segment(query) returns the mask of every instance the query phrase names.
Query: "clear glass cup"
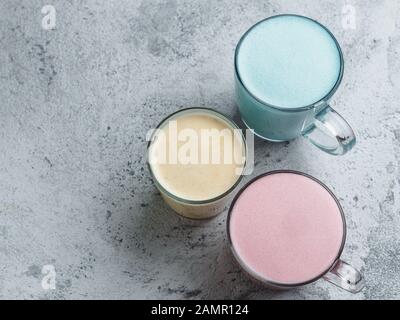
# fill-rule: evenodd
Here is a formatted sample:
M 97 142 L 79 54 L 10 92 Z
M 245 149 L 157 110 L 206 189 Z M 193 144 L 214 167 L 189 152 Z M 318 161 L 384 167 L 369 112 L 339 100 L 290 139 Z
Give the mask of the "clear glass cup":
M 228 213 L 227 224 L 227 232 L 229 245 L 232 253 L 238 263 L 250 278 L 272 289 L 291 289 L 300 287 L 314 282 L 320 279 L 323 279 L 343 289 L 352 293 L 357 293 L 362 290 L 365 284 L 364 279 L 361 273 L 349 264 L 341 259 L 342 252 L 346 241 L 346 222 L 343 210 L 338 200 L 331 190 L 319 180 L 307 174 L 301 172 L 290 170 L 276 170 L 257 176 L 249 182 L 238 192 L 233 200 Z M 341 245 L 336 257 L 330 266 L 325 271 L 320 274 L 315 276 L 312 280 L 306 282 L 289 284 L 275 282 L 269 279 L 264 278 L 252 270 L 243 260 L 237 252 L 232 241 L 230 229 L 230 223 L 232 215 L 232 209 L 243 191 L 251 184 L 259 179 L 269 175 L 276 174 L 279 173 L 290 173 L 302 175 L 316 182 L 327 190 L 338 206 L 343 224 L 343 235 Z
M 331 32 L 324 26 L 314 20 L 302 16 L 285 14 L 271 17 L 261 21 L 249 29 L 241 38 L 236 48 L 235 55 L 235 87 L 236 101 L 243 121 L 247 127 L 254 131 L 255 135 L 267 140 L 274 142 L 288 141 L 298 137 L 303 136 L 320 149 L 332 155 L 342 155 L 349 151 L 356 144 L 356 138 L 352 129 L 345 119 L 329 106 L 329 102 L 331 98 L 335 93 L 340 85 L 343 77 L 344 63 L 342 51 L 338 42 Z M 241 45 L 244 40 L 258 25 L 273 19 L 283 17 L 297 17 L 311 21 L 322 28 L 327 31 L 336 45 L 340 56 L 340 72 L 335 84 L 326 96 L 308 106 L 301 106 L 294 108 L 287 108 L 283 106 L 278 106 L 272 105 L 262 100 L 254 94 L 247 87 L 240 74 L 240 67 L 238 64 L 238 56 L 241 49 Z
M 187 108 L 176 112 L 170 115 L 160 122 L 160 123 L 154 131 L 149 139 L 148 150 L 148 167 L 154 181 L 155 185 L 160 192 L 165 202 L 176 212 L 182 216 L 192 219 L 206 219 L 214 217 L 223 211 L 229 204 L 229 202 L 232 198 L 233 192 L 239 184 L 242 179 L 247 160 L 247 149 L 246 138 L 242 131 L 233 120 L 221 113 L 209 108 Z M 198 114 L 210 116 L 221 120 L 231 128 L 231 129 L 240 131 L 240 135 L 242 140 L 243 155 L 246 159 L 243 165 L 243 170 L 242 174 L 238 175 L 235 183 L 227 190 L 216 197 L 200 201 L 184 199 L 174 194 L 169 190 L 166 189 L 156 176 L 149 160 L 150 149 L 157 133 L 157 129 L 163 128 L 168 122 L 184 115 L 192 115 L 194 114 Z

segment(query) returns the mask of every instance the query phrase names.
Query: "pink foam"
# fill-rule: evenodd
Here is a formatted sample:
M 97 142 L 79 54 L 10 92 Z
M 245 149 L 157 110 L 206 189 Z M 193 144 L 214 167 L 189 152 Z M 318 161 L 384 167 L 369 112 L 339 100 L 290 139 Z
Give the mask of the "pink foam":
M 296 284 L 309 281 L 320 275 L 333 264 L 341 247 L 344 230 L 340 210 L 334 199 L 327 190 L 318 183 L 311 179 L 301 175 L 292 173 L 276 173 L 258 179 L 245 189 L 236 202 L 231 212 L 230 232 L 233 245 L 236 252 L 244 263 L 254 272 L 264 279 L 283 284 Z

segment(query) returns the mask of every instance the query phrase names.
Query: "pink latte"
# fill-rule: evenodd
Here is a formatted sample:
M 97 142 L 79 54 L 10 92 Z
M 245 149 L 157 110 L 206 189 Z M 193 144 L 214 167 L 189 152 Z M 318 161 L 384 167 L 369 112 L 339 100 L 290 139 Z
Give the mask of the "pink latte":
M 239 196 L 232 208 L 229 225 L 229 230 L 233 248 L 241 263 L 259 278 L 279 284 L 294 285 L 310 281 L 321 275 L 329 269 L 335 261 L 341 248 L 344 234 L 344 224 L 340 209 L 334 198 L 322 185 L 310 178 L 293 172 L 278 172 L 261 177 L 249 185 Z

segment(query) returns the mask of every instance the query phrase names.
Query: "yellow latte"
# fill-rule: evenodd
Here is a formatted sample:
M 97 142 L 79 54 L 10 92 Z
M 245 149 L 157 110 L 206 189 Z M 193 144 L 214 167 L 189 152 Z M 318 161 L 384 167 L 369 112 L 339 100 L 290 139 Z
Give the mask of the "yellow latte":
M 215 215 L 221 208 L 204 207 L 205 204 L 195 203 L 195 207 L 189 206 L 190 211 L 197 211 L 192 214 L 183 208 L 186 201 L 193 202 L 206 202 L 217 199 L 229 191 L 238 181 L 243 170 L 245 159 L 245 144 L 242 134 L 232 122 L 218 113 L 207 109 L 188 109 L 178 113 L 166 120 L 158 129 L 149 148 L 149 161 L 151 170 L 158 186 L 169 194 L 162 194 L 168 197 L 167 201 L 176 211 L 187 216 L 191 216 L 199 214 L 198 218 L 204 216 Z M 179 203 L 179 210 L 171 202 L 171 194 Z

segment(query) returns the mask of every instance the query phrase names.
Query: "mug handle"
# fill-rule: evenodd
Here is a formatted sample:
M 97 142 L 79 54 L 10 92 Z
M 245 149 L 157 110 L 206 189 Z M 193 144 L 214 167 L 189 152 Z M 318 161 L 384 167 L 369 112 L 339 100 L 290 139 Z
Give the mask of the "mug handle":
M 338 260 L 333 267 L 323 278 L 327 281 L 343 289 L 352 293 L 357 293 L 361 291 L 364 287 L 365 283 L 363 277 L 360 272 L 351 266 L 347 263 L 341 260 Z
M 312 123 L 306 127 L 302 134 L 313 144 L 322 150 L 333 155 L 343 155 L 353 148 L 356 142 L 356 138 L 352 129 L 345 119 L 341 116 L 333 109 L 328 105 L 324 108 L 315 114 Z

